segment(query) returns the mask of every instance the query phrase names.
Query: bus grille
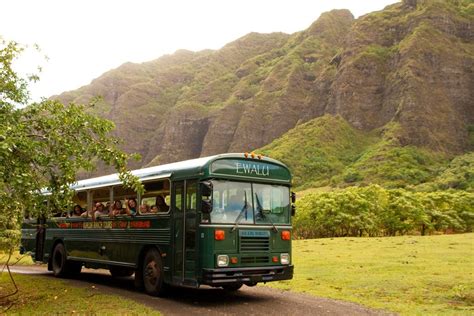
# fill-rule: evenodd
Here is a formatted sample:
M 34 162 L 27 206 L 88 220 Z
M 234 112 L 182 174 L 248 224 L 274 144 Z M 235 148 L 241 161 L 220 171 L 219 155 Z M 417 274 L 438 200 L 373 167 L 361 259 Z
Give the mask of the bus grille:
M 270 249 L 270 244 L 269 237 L 254 237 L 240 236 L 240 251 L 243 252 L 252 252 L 269 251 Z
M 268 263 L 269 261 L 269 257 L 265 256 L 260 256 L 258 257 L 242 257 L 241 259 L 241 263 L 243 264 L 247 264 L 264 263 Z

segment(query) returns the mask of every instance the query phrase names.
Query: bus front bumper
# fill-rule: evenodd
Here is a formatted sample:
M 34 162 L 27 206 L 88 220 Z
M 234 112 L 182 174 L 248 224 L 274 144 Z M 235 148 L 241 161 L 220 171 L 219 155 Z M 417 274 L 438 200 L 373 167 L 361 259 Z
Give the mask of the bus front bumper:
M 272 266 L 253 268 L 230 268 L 208 269 L 203 269 L 203 279 L 201 283 L 206 285 L 217 286 L 225 284 L 238 283 L 251 284 L 255 284 L 259 282 L 266 282 L 292 279 L 293 275 L 293 265 L 286 265 L 284 266 Z

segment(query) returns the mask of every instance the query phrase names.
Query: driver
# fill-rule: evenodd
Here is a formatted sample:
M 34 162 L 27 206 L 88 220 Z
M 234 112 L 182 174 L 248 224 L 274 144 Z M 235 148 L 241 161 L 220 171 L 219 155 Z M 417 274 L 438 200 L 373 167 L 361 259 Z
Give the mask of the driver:
M 228 203 L 226 207 L 226 214 L 231 217 L 227 220 L 236 221 L 239 216 L 243 217 L 242 220 L 247 221 L 248 219 L 250 209 L 249 208 L 250 203 L 248 199 L 252 197 L 247 194 L 247 208 L 245 211 L 245 206 L 246 199 L 244 190 L 238 190 L 237 192 L 229 197 Z
M 239 211 L 242 209 L 244 202 L 244 195 L 242 191 L 240 191 L 235 194 L 231 196 L 230 195 L 229 201 L 227 205 L 226 209 L 230 211 Z

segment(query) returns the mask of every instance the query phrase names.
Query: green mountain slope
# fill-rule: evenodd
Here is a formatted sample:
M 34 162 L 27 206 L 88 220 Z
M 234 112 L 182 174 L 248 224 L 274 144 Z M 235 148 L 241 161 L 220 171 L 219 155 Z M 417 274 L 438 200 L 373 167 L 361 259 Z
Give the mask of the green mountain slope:
M 380 138 L 358 130 L 350 126 L 344 119 L 339 116 L 324 115 L 323 117 L 314 119 L 304 124 L 299 125 L 268 145 L 255 151 L 282 161 L 288 165 L 293 173 L 295 185 L 301 187 L 313 187 L 329 185 L 332 177 L 343 173 L 346 167 L 358 160 L 361 155 Z
M 360 131 L 354 128 L 340 116 L 325 115 L 303 124 L 299 125 L 268 145 L 255 151 L 282 161 L 288 165 L 294 174 L 294 184 L 299 190 L 309 187 L 332 186 L 364 185 L 375 183 L 390 187 L 403 187 L 429 183 L 432 188 L 438 178 L 447 179 L 448 177 L 442 175 L 444 167 L 454 181 L 462 182 L 463 188 L 467 188 L 470 180 L 460 181 L 464 176 L 472 178 L 473 168 L 470 155 L 461 156 L 453 161 L 452 166 L 448 168 L 448 159 L 445 154 L 414 146 L 401 146 L 396 135 L 400 128 L 398 124 L 389 124 L 383 129 L 375 130 L 370 133 Z

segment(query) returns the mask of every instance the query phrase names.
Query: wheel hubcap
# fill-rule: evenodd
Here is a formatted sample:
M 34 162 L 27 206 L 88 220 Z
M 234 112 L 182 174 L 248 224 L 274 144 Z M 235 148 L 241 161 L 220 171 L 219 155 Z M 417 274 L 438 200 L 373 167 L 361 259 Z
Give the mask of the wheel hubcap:
M 145 271 L 145 279 L 151 284 L 156 284 L 157 281 L 159 276 L 160 271 L 159 270 L 155 261 L 150 261 L 147 265 Z
M 62 257 L 61 253 L 57 252 L 59 253 L 56 253 L 54 263 L 55 261 L 55 265 L 58 269 L 59 268 L 62 266 Z

